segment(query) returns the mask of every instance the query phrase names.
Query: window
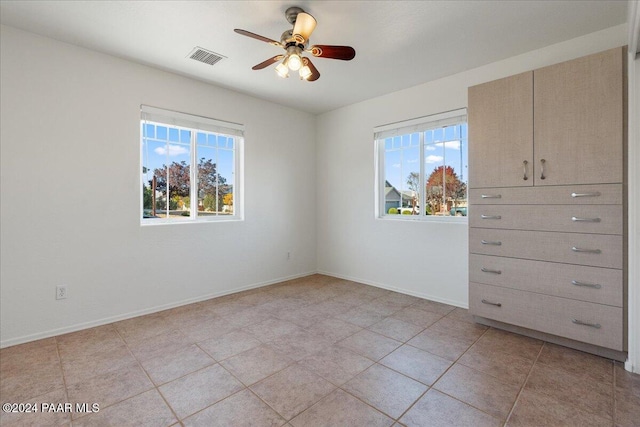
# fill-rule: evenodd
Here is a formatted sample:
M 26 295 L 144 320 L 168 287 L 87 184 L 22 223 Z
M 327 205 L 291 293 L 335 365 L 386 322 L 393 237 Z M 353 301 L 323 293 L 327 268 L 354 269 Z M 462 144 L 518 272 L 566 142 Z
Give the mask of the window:
M 375 135 L 377 170 L 377 217 L 384 218 L 425 219 L 467 215 L 467 178 L 468 174 L 466 109 L 463 109 L 379 127 L 374 130 Z
M 145 106 L 141 107 L 141 182 L 142 186 L 141 209 L 141 224 L 176 223 L 237 219 L 241 219 L 241 177 L 243 137 L 243 126 L 236 124 Z

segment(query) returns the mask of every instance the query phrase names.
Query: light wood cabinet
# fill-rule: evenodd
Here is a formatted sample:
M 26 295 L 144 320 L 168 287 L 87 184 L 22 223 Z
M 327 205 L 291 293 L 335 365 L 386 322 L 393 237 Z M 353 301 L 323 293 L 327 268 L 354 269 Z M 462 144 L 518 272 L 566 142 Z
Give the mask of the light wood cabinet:
M 547 205 L 621 205 L 623 201 L 623 189 L 622 184 L 607 184 L 603 185 L 578 185 L 517 188 L 489 188 L 469 189 L 469 203 L 476 205 L 537 205 L 543 199 Z
M 514 325 L 580 341 L 599 346 L 619 351 L 623 351 L 623 308 L 574 300 L 535 293 L 488 285 L 479 284 L 471 282 L 470 287 L 470 309 L 476 314 Z
M 533 71 L 468 88 L 468 115 L 469 139 L 474 143 L 469 145 L 469 184 L 472 188 L 491 187 L 509 187 L 532 186 L 534 181 L 532 177 L 533 143 Z
M 624 58 L 623 49 L 619 48 L 540 69 L 534 71 L 534 185 L 552 185 L 606 183 L 620 183 L 623 178 L 623 73 Z
M 470 311 L 480 323 L 487 319 L 491 325 L 513 325 L 538 337 L 541 332 L 546 339 L 623 360 L 626 340 L 623 314 L 625 303 L 624 156 L 626 112 L 624 50 L 618 48 L 469 88 L 469 231 Z
M 471 253 L 555 262 L 570 264 L 622 269 L 623 265 L 623 240 L 621 235 L 614 235 L 569 233 L 492 229 L 479 228 L 470 228 L 469 247 Z
M 549 186 L 553 185 L 619 183 L 623 180 L 624 90 L 625 55 L 621 47 L 596 54 L 471 87 L 468 92 L 469 154 L 469 188 Z
M 469 281 L 473 282 L 539 293 L 549 295 L 619 307 L 623 307 L 623 277 L 622 270 L 616 269 L 574 265 L 570 266 L 555 262 L 548 262 L 514 258 L 473 254 L 469 255 Z
M 469 216 L 469 226 L 477 228 L 490 228 L 520 230 L 567 232 L 577 233 L 608 234 L 616 234 L 621 235 L 623 230 L 622 215 L 622 206 L 584 205 L 567 206 L 563 205 L 480 205 L 475 207 Z M 527 217 L 527 221 L 522 220 Z

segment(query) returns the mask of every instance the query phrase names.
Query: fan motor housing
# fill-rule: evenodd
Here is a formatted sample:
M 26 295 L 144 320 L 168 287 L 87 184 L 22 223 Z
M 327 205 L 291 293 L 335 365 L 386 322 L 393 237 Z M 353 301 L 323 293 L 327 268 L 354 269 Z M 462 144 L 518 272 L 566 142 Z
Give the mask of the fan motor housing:
M 299 7 L 293 6 L 294 7 L 289 7 L 285 12 L 285 16 L 287 20 L 290 24 L 294 25 L 296 21 L 298 13 L 303 13 L 304 11 L 303 9 Z
M 305 43 L 300 43 L 293 35 L 293 30 L 287 30 L 282 33 L 280 42 L 284 47 L 286 49 L 292 46 L 296 46 L 302 50 L 306 49 L 307 44 L 308 46 L 308 41 L 305 41 Z

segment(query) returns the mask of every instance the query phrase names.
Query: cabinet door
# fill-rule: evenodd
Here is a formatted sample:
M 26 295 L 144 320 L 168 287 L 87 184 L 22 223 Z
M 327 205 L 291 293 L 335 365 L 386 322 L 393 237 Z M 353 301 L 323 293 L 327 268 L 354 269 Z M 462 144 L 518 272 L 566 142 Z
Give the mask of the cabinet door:
M 534 71 L 534 153 L 535 157 L 534 170 L 535 185 L 551 185 L 605 183 L 620 183 L 623 179 L 623 71 L 624 59 L 622 47 L 543 68 Z
M 533 145 L 533 71 L 470 87 L 468 91 L 469 161 L 469 188 L 532 186 L 534 181 L 532 177 Z

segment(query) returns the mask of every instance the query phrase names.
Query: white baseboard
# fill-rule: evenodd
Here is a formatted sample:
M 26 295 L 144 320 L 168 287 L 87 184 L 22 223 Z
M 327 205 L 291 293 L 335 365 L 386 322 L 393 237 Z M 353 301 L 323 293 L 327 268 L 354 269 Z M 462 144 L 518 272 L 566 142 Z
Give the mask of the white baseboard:
M 0 341 L 0 348 L 3 348 L 64 334 L 120 321 L 173 308 L 223 296 L 290 280 L 308 276 L 318 273 L 313 271 L 252 284 L 231 290 L 222 291 L 163 305 L 100 319 L 93 321 L 76 324 L 65 327 Z
M 640 372 L 634 371 L 634 366 L 630 360 L 627 360 L 625 363 L 625 370 L 631 372 L 640 373 Z
M 415 292 L 381 283 L 350 276 L 338 274 L 331 272 L 318 270 L 284 277 L 267 281 L 256 283 L 238 288 L 205 295 L 145 309 L 100 319 L 93 321 L 76 324 L 65 327 L 0 341 L 0 348 L 3 348 L 77 331 L 108 324 L 132 318 L 202 301 L 269 285 L 316 274 L 321 274 L 368 285 L 409 295 L 466 309 L 468 305 L 458 301 L 454 301 L 431 295 Z
M 464 303 L 459 301 L 455 301 L 428 294 L 417 292 L 415 292 L 393 286 L 364 279 L 335 273 L 322 270 L 318 270 L 316 273 L 356 282 L 388 290 L 429 300 L 454 306 L 461 308 L 468 309 L 468 303 Z

